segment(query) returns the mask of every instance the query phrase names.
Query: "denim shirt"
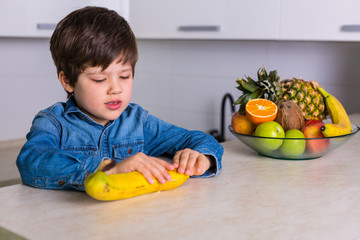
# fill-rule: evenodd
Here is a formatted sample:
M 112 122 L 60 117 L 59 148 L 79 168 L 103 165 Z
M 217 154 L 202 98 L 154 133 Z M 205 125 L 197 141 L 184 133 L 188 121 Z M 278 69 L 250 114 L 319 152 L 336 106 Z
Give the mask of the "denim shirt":
M 23 183 L 34 187 L 50 189 L 69 189 L 84 190 L 84 180 L 91 173 L 95 172 L 102 161 L 107 158 L 113 159 L 118 162 L 140 152 L 150 156 L 159 156 L 165 154 L 174 155 L 176 151 L 186 148 L 192 149 L 209 156 L 214 160 L 213 166 L 200 177 L 205 177 L 217 175 L 221 168 L 221 159 L 223 152 L 223 147 L 211 136 L 199 131 L 190 131 L 165 122 L 151 115 L 139 105 L 130 103 L 120 117 L 104 126 L 95 122 L 78 108 L 72 98 L 65 103 L 57 103 L 37 114 L 34 119 L 30 131 L 27 135 L 27 141 L 21 150 L 16 162 L 22 179 Z

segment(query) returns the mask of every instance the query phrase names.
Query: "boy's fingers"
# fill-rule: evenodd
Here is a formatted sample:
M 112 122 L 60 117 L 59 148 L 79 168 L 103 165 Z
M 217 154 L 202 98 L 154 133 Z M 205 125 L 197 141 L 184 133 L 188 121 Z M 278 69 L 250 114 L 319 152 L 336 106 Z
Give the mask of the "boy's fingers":
M 152 163 L 153 167 L 159 169 L 160 171 L 167 180 L 170 180 L 171 178 L 170 173 L 169 175 L 168 170 L 170 171 L 174 170 L 174 166 L 170 163 L 162 159 L 154 157 L 149 157 L 155 160 Z
M 196 165 L 196 167 L 195 171 L 196 171 L 195 175 L 201 175 L 205 172 L 206 166 L 206 164 L 204 160 L 203 159 L 199 159 Z
M 171 176 L 168 172 L 166 168 L 167 167 L 169 167 L 169 164 L 165 161 L 164 160 L 153 157 L 146 156 L 146 158 L 144 162 L 135 169 L 133 170 L 136 170 L 141 173 L 150 184 L 151 184 L 155 183 L 154 178 L 158 180 L 162 184 L 166 182 L 167 180 L 171 180 Z
M 167 180 L 171 180 L 171 176 L 170 176 L 165 169 L 165 172 L 164 172 L 156 168 L 153 168 L 151 169 L 146 168 L 138 171 L 144 176 L 147 181 L 151 184 L 155 183 L 154 177 L 156 179 L 162 184 L 166 183 Z
M 189 176 L 194 175 L 195 173 L 195 169 L 194 169 L 198 156 L 198 154 L 193 152 L 189 154 L 186 167 L 185 174 Z
M 157 158 L 152 158 L 156 161 L 152 161 L 152 165 L 151 170 L 152 175 L 162 184 L 169 180 L 171 180 L 171 176 L 167 170 L 173 170 L 173 166 L 169 163 L 164 160 Z
M 147 169 L 141 169 L 143 170 L 138 170 L 145 178 L 148 182 L 150 184 L 154 184 L 155 180 L 154 182 L 153 176 L 149 170 Z
M 196 171 L 196 175 L 201 175 L 205 173 L 208 168 L 209 170 L 210 164 L 210 159 L 204 155 L 201 155 L 199 158 L 198 163 L 197 161 Z
M 160 159 L 160 162 L 166 169 L 172 171 L 170 170 L 174 170 L 175 167 L 173 166 L 174 165 L 164 160 Z
M 201 175 L 205 173 L 206 171 L 210 166 L 210 159 L 206 156 L 196 151 L 189 149 L 183 149 L 185 150 L 181 150 L 176 153 L 173 159 L 173 166 L 178 169 L 177 170 L 179 173 L 189 175 L 187 176 L 197 175 Z
M 176 152 L 173 158 L 173 162 L 172 164 L 175 169 L 179 167 L 179 160 L 181 153 L 181 151 L 177 151 L 179 152 Z
M 162 184 L 166 183 L 166 179 L 165 178 L 160 171 L 154 170 L 153 169 L 152 174 L 158 181 L 159 182 Z
M 189 156 L 189 152 L 185 151 L 182 151 L 180 156 L 179 157 L 179 164 L 178 171 L 179 173 L 184 174 L 186 169 L 187 169 L 187 164 Z
M 174 169 L 173 165 L 159 158 L 148 156 L 142 153 L 138 153 L 116 164 L 121 164 L 121 167 L 114 167 L 105 172 L 108 174 L 123 173 L 128 172 L 137 171 L 143 175 L 147 181 L 151 184 L 155 183 L 154 177 L 161 183 L 165 183 L 167 181 L 171 180 L 171 176 L 168 171 Z

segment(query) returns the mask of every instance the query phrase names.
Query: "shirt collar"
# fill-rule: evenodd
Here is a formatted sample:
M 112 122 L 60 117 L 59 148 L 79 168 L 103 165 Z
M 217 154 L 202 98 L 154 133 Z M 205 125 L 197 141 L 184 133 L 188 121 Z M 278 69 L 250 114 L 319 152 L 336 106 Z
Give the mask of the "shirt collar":
M 66 103 L 65 110 L 65 114 L 67 115 L 71 113 L 80 113 L 85 115 L 78 107 L 73 96 L 69 98 Z

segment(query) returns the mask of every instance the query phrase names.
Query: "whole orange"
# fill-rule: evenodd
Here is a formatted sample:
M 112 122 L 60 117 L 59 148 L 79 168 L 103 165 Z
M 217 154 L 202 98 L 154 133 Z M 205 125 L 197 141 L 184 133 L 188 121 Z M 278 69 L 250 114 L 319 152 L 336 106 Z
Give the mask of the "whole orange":
M 256 125 L 251 122 L 246 115 L 245 112 L 239 113 L 241 112 L 237 111 L 233 114 L 231 121 L 232 128 L 233 128 L 235 132 L 243 134 L 251 135 L 254 131 L 256 127 Z

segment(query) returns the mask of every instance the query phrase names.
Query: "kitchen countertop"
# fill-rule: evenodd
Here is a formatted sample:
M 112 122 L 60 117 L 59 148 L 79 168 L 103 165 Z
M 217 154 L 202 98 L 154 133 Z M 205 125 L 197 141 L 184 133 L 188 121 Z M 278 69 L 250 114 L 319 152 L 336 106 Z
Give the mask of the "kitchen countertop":
M 95 201 L 83 192 L 47 190 L 37 189 L 19 184 L 0 188 L 0 238 L 11 235 L 15 239 L 23 237 L 30 239 L 186 239 L 310 239 L 345 239 L 356 240 L 360 239 L 360 134 L 356 134 L 349 142 L 321 158 L 303 161 L 278 160 L 260 156 L 238 141 L 234 140 L 223 143 L 225 150 L 223 158 L 223 170 L 218 176 L 211 178 L 192 178 L 174 190 L 154 193 L 128 199 L 109 202 Z M 351 115 L 352 122 L 360 126 L 360 114 Z

